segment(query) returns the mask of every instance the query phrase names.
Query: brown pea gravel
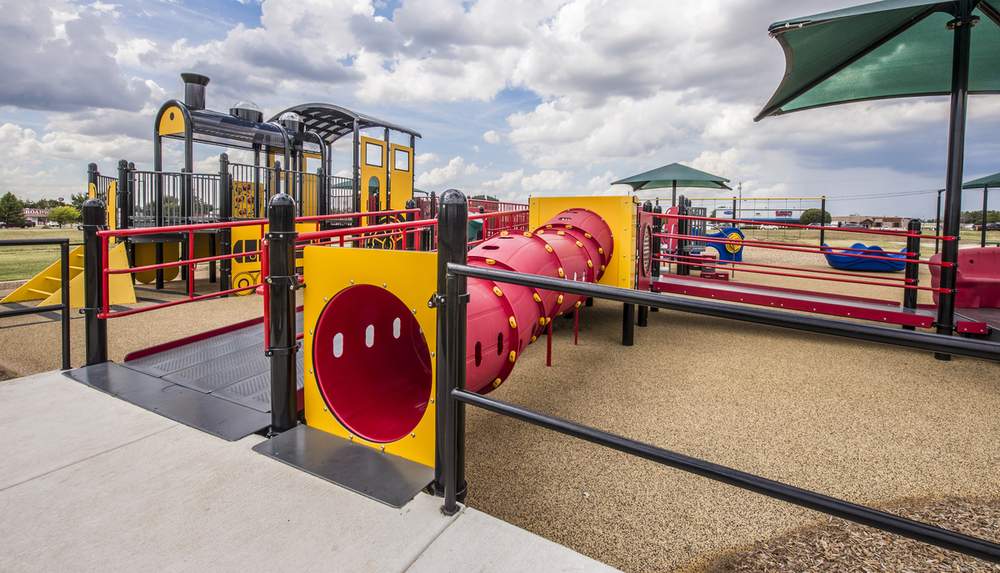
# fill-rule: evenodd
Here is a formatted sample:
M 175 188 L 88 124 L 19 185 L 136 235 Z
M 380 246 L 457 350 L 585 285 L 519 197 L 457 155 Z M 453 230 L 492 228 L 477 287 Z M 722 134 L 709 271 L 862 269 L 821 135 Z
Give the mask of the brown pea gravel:
M 825 518 L 822 524 L 798 529 L 791 533 L 721 557 L 704 568 L 705 573 L 749 573 L 787 571 L 844 573 L 857 571 L 890 572 L 904 571 L 953 572 L 1000 571 L 1000 565 L 986 563 L 979 560 L 835 518 Z M 899 515 L 1000 543 L 1000 498 L 984 499 L 947 498 L 930 500 L 905 500 L 883 508 Z
M 523 353 L 509 381 L 493 392 L 496 398 L 745 471 L 857 503 L 880 506 L 905 498 L 1000 498 L 1000 364 L 956 357 L 952 362 L 937 361 L 928 353 L 673 312 L 651 313 L 649 327 L 637 329 L 635 347 L 620 347 L 620 305 L 600 302 L 582 313 L 580 345 L 572 345 L 572 321 L 557 319 L 552 367 L 546 368 L 543 340 Z M 468 504 L 630 573 L 700 569 L 723 554 L 824 522 L 821 514 L 469 407 L 467 425 Z

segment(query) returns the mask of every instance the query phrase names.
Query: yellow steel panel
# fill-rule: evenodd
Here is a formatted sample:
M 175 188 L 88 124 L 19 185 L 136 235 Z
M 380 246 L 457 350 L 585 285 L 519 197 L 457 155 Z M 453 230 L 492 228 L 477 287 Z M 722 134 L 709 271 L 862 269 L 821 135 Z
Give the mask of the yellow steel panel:
M 181 109 L 176 106 L 170 106 L 165 110 L 160 118 L 158 129 L 159 135 L 168 135 L 181 134 L 185 132 L 184 115 Z
M 398 144 L 390 144 L 389 164 L 390 168 L 391 209 L 404 209 L 407 201 L 413 198 L 413 148 Z
M 386 152 L 386 141 L 363 136 L 359 138 L 360 152 L 360 179 L 359 183 L 361 198 L 360 211 L 369 211 L 369 191 L 377 187 L 379 200 L 377 210 L 385 210 L 386 168 L 387 153 Z
M 328 410 L 319 390 L 313 370 L 312 348 L 315 326 L 326 303 L 342 290 L 354 285 L 367 284 L 387 289 L 412 310 L 423 331 L 433 363 L 436 350 L 436 309 L 428 308 L 427 303 L 437 286 L 437 258 L 435 253 L 391 251 L 314 246 L 305 248 L 305 255 L 304 362 L 304 403 L 306 423 L 310 426 L 373 448 L 417 462 L 430 467 L 434 466 L 435 442 L 435 402 L 436 370 L 433 375 L 428 406 L 423 416 L 409 437 L 385 444 L 370 442 L 351 433 Z
M 231 269 L 231 280 L 232 288 L 239 288 L 259 283 L 260 277 L 260 255 L 252 254 L 232 258 Z M 266 225 L 251 225 L 231 228 L 231 250 L 232 254 L 241 253 L 251 253 L 261 248 L 262 233 L 267 233 L 270 226 Z M 318 228 L 318 223 L 296 223 L 295 228 L 298 233 L 315 232 Z M 296 250 L 296 262 L 297 272 L 302 272 L 302 252 Z M 252 294 L 253 290 L 247 290 L 236 294 L 240 296 Z
M 107 186 L 106 195 L 107 199 L 106 210 L 107 227 L 111 230 L 117 229 L 117 216 L 118 212 L 117 207 L 117 180 L 111 180 Z
M 134 262 L 136 267 L 156 264 L 155 255 L 155 249 L 156 245 L 153 243 L 138 243 L 133 246 Z M 179 260 L 180 256 L 180 243 L 173 242 L 163 244 L 163 262 L 173 262 Z M 155 281 L 156 270 L 135 273 L 136 281 L 144 284 L 148 284 Z M 169 267 L 163 269 L 164 281 L 168 282 L 174 280 L 179 274 L 179 267 Z
M 582 208 L 590 210 L 600 215 L 610 227 L 614 238 L 614 250 L 613 257 L 599 283 L 624 288 L 635 288 L 635 263 L 637 212 L 638 203 L 632 195 L 621 196 L 587 196 L 533 197 L 529 198 L 529 228 L 534 229 L 542 225 L 562 211 L 573 208 Z

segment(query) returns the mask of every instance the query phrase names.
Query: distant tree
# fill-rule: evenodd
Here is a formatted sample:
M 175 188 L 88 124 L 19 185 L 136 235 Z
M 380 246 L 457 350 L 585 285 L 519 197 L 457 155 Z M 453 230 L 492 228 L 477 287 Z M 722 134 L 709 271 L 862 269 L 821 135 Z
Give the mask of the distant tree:
M 61 199 L 52 199 L 42 198 L 44 199 L 33 200 L 24 200 L 23 203 L 24 208 L 49 209 L 65 205 Z
M 24 203 L 10 192 L 8 192 L 0 198 L 0 222 L 5 223 L 7 227 L 21 227 L 25 225 L 26 221 L 24 215 Z
M 88 199 L 87 195 L 83 193 L 76 193 L 71 195 L 70 202 L 71 206 L 78 210 L 78 211 L 82 209 L 83 203 Z
M 800 217 L 800 223 L 805 225 L 818 224 L 827 224 L 833 222 L 830 213 L 817 208 L 804 210 Z
M 961 217 L 961 222 L 964 224 L 979 224 L 982 220 L 982 210 L 977 210 L 975 211 L 963 211 Z M 1000 222 L 1000 211 L 990 210 L 987 213 L 987 223 Z
M 80 217 L 80 211 L 73 207 L 64 205 L 52 208 L 49 213 L 49 219 L 57 223 L 61 226 L 79 221 Z

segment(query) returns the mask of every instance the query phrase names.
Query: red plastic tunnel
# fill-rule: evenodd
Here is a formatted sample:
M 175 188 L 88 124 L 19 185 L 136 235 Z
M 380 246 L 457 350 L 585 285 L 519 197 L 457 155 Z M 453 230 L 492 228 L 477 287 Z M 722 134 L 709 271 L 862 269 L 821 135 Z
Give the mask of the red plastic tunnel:
M 387 290 L 370 285 L 356 285 L 340 291 L 325 306 L 317 322 L 313 343 L 313 364 L 320 392 L 330 411 L 350 431 L 372 442 L 389 443 L 406 437 L 420 421 L 429 403 L 433 364 L 420 325 L 404 304 Z M 470 299 L 468 308 L 466 389 L 486 393 L 505 381 L 522 351 L 541 334 L 553 317 L 573 309 L 582 299 L 560 293 L 477 279 L 468 280 Z M 600 279 L 613 253 L 612 231 L 600 216 L 583 208 L 564 211 L 533 232 L 503 234 L 484 241 L 467 254 L 470 265 L 593 282 Z
M 470 298 L 468 309 L 467 364 L 466 389 L 484 394 L 502 384 L 525 348 L 543 333 L 551 319 L 583 304 L 580 297 L 515 285 L 471 278 L 468 283 Z M 504 234 L 491 238 L 472 249 L 468 255 L 468 265 L 563 278 L 587 282 L 598 282 L 613 254 L 614 240 L 610 227 L 599 215 L 586 209 L 570 209 L 560 213 L 534 231 L 521 234 Z

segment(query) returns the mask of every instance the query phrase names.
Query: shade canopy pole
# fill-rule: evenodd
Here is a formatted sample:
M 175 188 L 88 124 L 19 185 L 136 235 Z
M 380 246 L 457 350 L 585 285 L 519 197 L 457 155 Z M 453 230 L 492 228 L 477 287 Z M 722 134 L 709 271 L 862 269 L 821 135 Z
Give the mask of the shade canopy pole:
M 961 220 L 961 195 L 963 183 L 964 148 L 967 112 L 970 53 L 973 0 L 959 0 L 957 17 L 949 24 L 954 34 L 947 174 L 945 193 L 944 235 L 955 239 L 944 241 L 942 247 L 942 262 L 952 264 L 941 267 L 941 287 L 946 290 L 940 295 L 937 318 L 937 333 L 952 335 L 954 328 L 955 296 L 954 291 L 956 285 L 958 256 Z
M 983 190 L 983 203 L 981 219 L 981 247 L 985 247 L 987 242 L 988 207 L 988 201 L 989 185 L 985 184 Z

